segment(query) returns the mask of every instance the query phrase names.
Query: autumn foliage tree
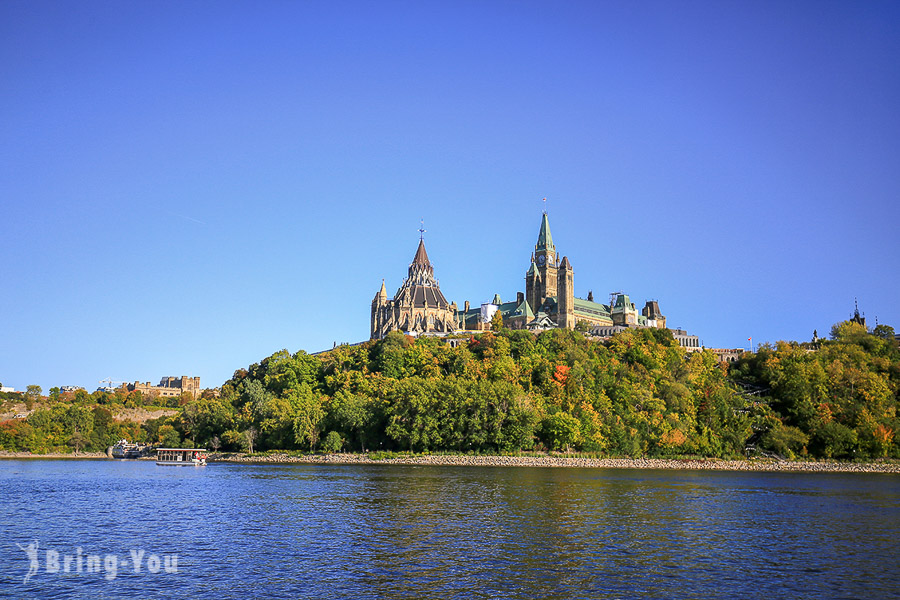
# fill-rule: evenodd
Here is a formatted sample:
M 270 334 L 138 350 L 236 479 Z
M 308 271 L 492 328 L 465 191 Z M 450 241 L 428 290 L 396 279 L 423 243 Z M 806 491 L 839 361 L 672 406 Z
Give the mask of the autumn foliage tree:
M 486 453 L 540 450 L 583 451 L 615 456 L 693 456 L 734 458 L 751 454 L 846 459 L 899 458 L 897 405 L 900 386 L 900 350 L 889 327 L 870 333 L 857 323 L 845 322 L 832 327 L 832 338 L 812 345 L 787 342 L 763 346 L 732 364 L 720 363 L 710 351 L 685 352 L 666 329 L 628 329 L 602 341 L 578 331 L 554 329 L 539 334 L 506 328 L 444 339 L 389 333 L 385 338 L 314 355 L 283 350 L 238 371 L 222 385 L 219 397 L 184 398 L 177 414 L 137 424 L 120 423 L 111 416 L 117 402 L 140 404 L 148 399 L 129 396 L 81 394 L 35 411 L 26 418 L 0 422 L 0 449 L 41 451 L 103 448 L 121 437 L 171 445 L 219 446 L 223 451 L 254 450 L 332 451 L 338 447 L 355 451 L 388 450 L 421 452 L 442 451 Z

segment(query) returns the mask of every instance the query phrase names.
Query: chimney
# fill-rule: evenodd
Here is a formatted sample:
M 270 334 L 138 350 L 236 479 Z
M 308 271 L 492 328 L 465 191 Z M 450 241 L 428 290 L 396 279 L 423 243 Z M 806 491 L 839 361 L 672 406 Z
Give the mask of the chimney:
M 525 301 L 525 297 L 523 292 L 517 292 L 517 305 L 520 305 Z
M 470 307 L 470 303 L 467 299 L 464 304 L 464 311 L 467 312 L 469 311 Z

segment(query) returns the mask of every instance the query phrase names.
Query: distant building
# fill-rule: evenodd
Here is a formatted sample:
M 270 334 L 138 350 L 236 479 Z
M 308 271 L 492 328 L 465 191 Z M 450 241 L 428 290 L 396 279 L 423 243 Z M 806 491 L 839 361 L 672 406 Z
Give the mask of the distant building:
M 380 339 L 394 329 L 413 335 L 428 334 L 434 335 L 491 330 L 492 319 L 499 313 L 506 328 L 536 331 L 557 328 L 574 329 L 580 321 L 594 327 L 645 327 L 666 328 L 666 320 L 656 300 L 648 301 L 640 312 L 627 294 L 620 292 L 611 293 L 609 305 L 594 301 L 593 292 L 589 292 L 585 300 L 574 296 L 574 269 L 568 258 L 558 254 L 551 235 L 548 216 L 543 213 L 539 233 L 525 278 L 525 292 L 517 292 L 515 301 L 503 302 L 497 293 L 491 302 L 471 305 L 467 300 L 460 311 L 455 303 L 449 303 L 441 292 L 421 239 L 407 278 L 392 300 L 388 298 L 384 282 L 371 304 L 371 339 Z M 700 347 L 694 336 L 688 336 L 679 341 L 687 347 Z
M 455 318 L 457 305 L 448 303 L 440 289 L 438 281 L 434 278 L 434 269 L 428 258 L 423 239 L 421 239 L 413 260 L 409 267 L 407 277 L 392 299 L 388 299 L 384 280 L 379 291 L 374 298 L 371 305 L 371 339 L 382 339 L 388 332 L 397 330 L 413 335 L 435 332 L 444 334 L 453 332 L 456 328 Z
M 666 318 L 661 314 L 657 300 L 649 301 L 639 313 L 629 296 L 621 292 L 611 293 L 609 305 L 594 301 L 593 291 L 589 291 L 586 299 L 574 297 L 574 269 L 569 259 L 558 254 L 551 234 L 548 216 L 543 213 L 538 238 L 531 256 L 530 266 L 525 276 L 526 283 L 524 297 L 527 307 L 535 316 L 524 326 L 532 330 L 555 328 L 574 329 L 579 321 L 595 327 L 636 326 L 665 328 Z M 515 329 L 517 324 L 513 322 L 506 325 Z
M 70 386 L 66 385 L 68 386 L 61 386 L 60 388 L 60 392 L 63 393 L 71 392 L 72 393 L 76 392 L 81 389 L 86 389 L 81 386 Z
M 719 362 L 728 362 L 726 363 L 736 362 L 745 351 L 743 348 L 729 349 L 711 348 L 713 349 L 708 349 L 715 354 Z
M 536 331 L 557 328 L 574 329 L 579 322 L 586 323 L 589 327 L 600 328 L 652 327 L 665 328 L 667 318 L 662 315 L 657 301 L 648 301 L 640 312 L 628 296 L 621 292 L 611 293 L 609 304 L 597 303 L 591 290 L 585 299 L 574 296 L 574 269 L 568 257 L 562 256 L 558 253 L 551 234 L 548 216 L 543 213 L 538 236 L 525 277 L 525 292 L 518 292 L 515 301 L 502 303 L 496 293 L 492 302 L 496 309 L 485 306 L 470 308 L 469 303 L 465 302 L 465 309 L 458 314 L 459 328 L 463 330 L 490 329 L 489 317 L 498 312 L 502 315 L 504 326 L 513 329 L 525 329 Z M 486 308 L 492 314 L 486 315 Z
M 136 382 L 127 386 L 129 392 L 134 391 L 140 391 L 143 395 L 167 397 L 179 396 L 185 392 L 190 393 L 194 399 L 199 397 L 201 390 L 199 377 L 172 377 L 170 376 L 161 378 L 159 385 L 155 386 L 148 382 L 144 383 Z
M 698 336 L 688 334 L 685 330 L 677 329 L 670 329 L 674 339 L 678 342 L 680 346 L 690 351 L 697 351 L 702 349 Z M 606 339 L 620 332 L 633 328 L 648 328 L 648 325 L 615 325 L 611 326 L 598 326 L 590 330 L 589 335 Z
M 679 329 L 670 329 L 676 341 L 684 348 L 695 351 L 701 350 L 701 347 L 698 336 L 688 334 L 685 330 Z
M 15 392 L 15 389 L 11 387 L 0 387 L 0 393 L 11 393 Z
M 866 323 L 866 319 L 863 313 L 862 316 L 858 309 L 858 304 L 855 300 L 855 308 L 854 313 L 850 320 L 850 321 L 861 325 L 868 330 Z

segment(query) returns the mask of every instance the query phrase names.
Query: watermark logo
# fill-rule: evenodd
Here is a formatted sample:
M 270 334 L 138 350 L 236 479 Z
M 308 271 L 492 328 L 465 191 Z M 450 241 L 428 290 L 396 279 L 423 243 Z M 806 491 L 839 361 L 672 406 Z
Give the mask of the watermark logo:
M 127 557 L 109 553 L 104 554 L 86 553 L 80 545 L 73 553 L 64 554 L 54 549 L 47 549 L 44 553 L 43 572 L 47 574 L 72 573 L 78 574 L 101 575 L 108 581 L 114 580 L 120 573 L 130 569 L 133 574 L 143 574 L 178 573 L 178 554 L 148 554 L 142 549 L 130 549 Z M 38 539 L 24 545 L 15 543 L 28 556 L 29 568 L 23 579 L 25 585 L 41 571 L 41 556 Z
M 23 583 L 27 584 L 31 577 L 36 574 L 39 569 L 38 549 L 39 543 L 36 539 L 29 544 L 23 547 L 21 544 L 16 543 L 16 545 L 26 553 L 30 562 L 29 569 L 23 579 Z

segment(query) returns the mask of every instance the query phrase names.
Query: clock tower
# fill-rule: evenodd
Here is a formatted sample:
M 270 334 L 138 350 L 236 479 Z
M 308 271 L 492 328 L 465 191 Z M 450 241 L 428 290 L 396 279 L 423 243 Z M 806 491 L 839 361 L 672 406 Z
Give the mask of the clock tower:
M 556 295 L 558 278 L 558 260 L 549 225 L 547 214 L 543 212 L 542 219 L 538 238 L 532 258 L 532 263 L 526 276 L 526 299 L 535 313 L 539 311 L 546 298 Z

